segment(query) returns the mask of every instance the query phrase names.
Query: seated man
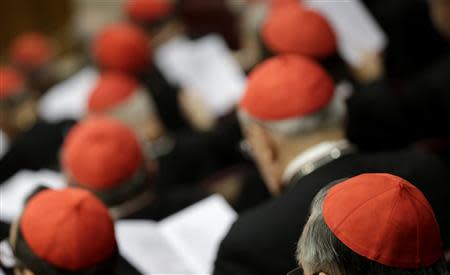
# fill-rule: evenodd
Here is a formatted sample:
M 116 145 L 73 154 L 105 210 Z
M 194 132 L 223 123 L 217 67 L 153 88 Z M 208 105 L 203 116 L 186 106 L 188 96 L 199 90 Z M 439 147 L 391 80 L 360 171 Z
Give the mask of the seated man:
M 312 204 L 311 213 L 298 244 L 298 261 L 300 266 L 297 270 L 299 274 L 339 275 L 344 274 L 364 274 L 371 275 L 386 274 L 448 275 L 443 256 L 439 228 L 431 207 L 424 195 L 414 186 L 401 178 L 388 174 L 362 174 L 330 187 L 323 188 L 316 196 Z
M 109 208 L 114 218 L 122 218 L 126 217 L 154 219 L 159 220 L 205 197 L 206 193 L 193 187 L 180 189 L 158 188 L 157 182 L 158 178 L 157 164 L 151 158 L 145 158 L 139 141 L 134 132 L 123 123 L 115 119 L 102 116 L 95 116 L 75 125 L 69 133 L 62 147 L 61 165 L 70 185 L 87 189 L 95 193 Z
M 450 177 L 448 169 L 436 156 L 415 150 L 409 150 L 368 154 L 358 152 L 345 140 L 342 128 L 332 102 L 334 85 L 327 73 L 314 61 L 304 57 L 293 55 L 283 55 L 268 60 L 254 69 L 250 75 L 246 90 L 240 105 L 240 117 L 243 130 L 254 158 L 269 190 L 277 197 L 242 214 L 232 227 L 222 243 L 217 256 L 214 274 L 284 274 L 297 265 L 291 255 L 295 254 L 295 244 L 308 216 L 309 205 L 317 192 L 328 183 L 336 179 L 355 176 L 362 173 L 373 172 L 393 173 L 413 182 L 422 190 L 433 207 L 442 232 L 450 232 L 450 217 L 448 213 L 448 202 L 450 198 Z M 444 247 L 450 247 L 450 236 L 443 235 Z
M 107 208 L 94 196 L 90 192 L 79 189 L 68 188 L 63 190 L 40 190 L 29 199 L 20 219 L 12 226 L 10 236 L 10 243 L 15 259 L 15 274 L 26 275 L 90 274 L 90 275 L 119 274 L 118 264 L 124 260 L 119 261 L 118 250 L 116 242 L 113 221 L 108 212 Z M 131 270 L 123 269 L 129 274 L 139 274 Z
M 61 121 L 57 123 L 50 123 L 40 120 L 36 112 L 37 97 L 33 90 L 29 87 L 28 82 L 23 74 L 11 67 L 5 66 L 0 66 L 0 132 L 4 133 L 5 139 L 9 141 L 9 148 L 2 138 L 1 143 L 2 156 L 0 159 L 1 172 L 0 170 L 0 185 L 22 169 L 38 170 L 44 168 L 56 168 L 58 164 L 58 151 L 68 128 L 72 126 L 74 122 L 67 120 Z

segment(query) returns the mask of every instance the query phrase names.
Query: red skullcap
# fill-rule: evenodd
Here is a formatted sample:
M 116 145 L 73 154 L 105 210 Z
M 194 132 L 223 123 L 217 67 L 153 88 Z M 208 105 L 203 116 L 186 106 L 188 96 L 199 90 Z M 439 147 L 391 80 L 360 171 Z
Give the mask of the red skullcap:
M 413 269 L 427 267 L 437 262 L 442 255 L 440 234 L 438 225 L 430 205 L 422 193 L 414 186 L 402 178 L 388 174 L 362 174 L 337 185 L 330 189 L 323 203 L 323 215 L 326 223 L 336 237 L 357 254 L 384 265 L 397 268 Z
M 138 81 L 133 77 L 123 73 L 109 71 L 111 72 L 106 72 L 101 75 L 88 100 L 88 112 L 102 112 L 118 105 L 126 99 L 138 89 L 139 85 Z
M 334 86 L 333 81 L 327 73 L 319 64 L 312 60 L 305 57 L 294 55 L 283 55 L 269 59 L 256 67 L 250 74 L 248 80 L 246 90 L 240 105 L 245 111 L 255 118 L 263 120 L 279 120 L 292 118 L 306 116 L 318 111 L 327 105 L 333 96 L 334 92 Z
M 152 22 L 165 17 L 169 15 L 174 9 L 174 3 L 170 0 L 128 0 L 125 7 L 127 13 L 130 18 L 135 20 L 139 22 Z
M 15 63 L 24 68 L 29 69 L 34 69 L 43 65 L 49 62 L 53 54 L 53 51 L 50 40 L 42 34 L 35 32 L 29 32 L 31 33 L 26 33 L 19 36 L 13 41 L 10 50 L 10 59 Z
M 39 258 L 52 265 L 66 270 L 75 271 L 95 265 L 109 258 L 116 249 L 116 245 L 113 222 L 105 205 L 88 191 L 74 188 L 69 188 L 62 190 L 44 190 L 33 196 L 26 206 L 20 221 L 20 228 L 25 241 L 31 249 Z
M 62 152 L 62 163 L 63 167 L 78 184 L 93 190 L 99 191 L 108 189 L 117 186 L 133 176 L 141 166 L 143 158 L 140 146 L 134 132 L 122 123 L 112 118 L 100 116 L 91 118 L 77 124 L 69 133 L 64 142 Z
M 325 18 L 315 11 L 301 6 L 297 3 L 281 5 L 271 11 L 263 26 L 261 35 L 265 45 L 272 51 L 278 54 L 291 53 L 300 54 L 319 59 L 325 58 L 336 53 L 337 47 L 336 37 L 332 28 Z
M 0 100 L 4 99 L 8 97 L 16 94 L 22 92 L 25 86 L 25 80 L 23 75 L 18 71 L 10 67 L 3 66 L 5 67 L 0 67 Z
M 95 39 L 93 45 L 93 56 L 98 65 L 103 68 L 133 73 L 139 73 L 145 70 L 150 65 L 151 53 L 150 44 L 146 37 L 146 34 L 140 29 L 138 27 L 128 23 L 118 23 L 106 27 Z

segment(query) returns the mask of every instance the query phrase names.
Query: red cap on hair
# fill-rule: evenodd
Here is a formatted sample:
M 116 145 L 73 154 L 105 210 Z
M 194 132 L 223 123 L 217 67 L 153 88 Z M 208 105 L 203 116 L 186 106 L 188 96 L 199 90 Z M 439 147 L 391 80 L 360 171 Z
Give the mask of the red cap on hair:
M 301 56 L 293 55 L 283 55 L 269 59 L 256 67 L 250 74 L 248 80 L 246 90 L 240 105 L 247 113 L 255 118 L 263 120 L 279 120 L 305 116 L 318 111 L 327 105 L 330 101 L 334 93 L 334 85 L 332 79 L 327 73 L 319 64 L 312 60 Z
M 63 190 L 44 190 L 32 197 L 26 206 L 20 221 L 20 229 L 25 241 L 31 249 L 39 258 L 52 265 L 66 270 L 75 271 L 95 265 L 111 257 L 116 249 L 116 245 L 113 222 L 105 205 L 89 192 L 81 189 L 68 188 Z
M 126 12 L 130 18 L 140 22 L 152 22 L 165 17 L 169 15 L 173 11 L 175 7 L 174 2 L 170 0 L 128 0 L 125 7 L 126 8 Z
M 145 33 L 140 29 L 138 27 L 128 23 L 118 23 L 106 27 L 95 39 L 93 45 L 93 57 L 100 67 L 107 69 L 117 70 L 126 72 L 139 73 L 145 70 L 150 63 L 151 55 L 150 45 Z
M 386 266 L 410 269 L 427 267 L 437 262 L 442 255 L 440 234 L 438 225 L 430 205 L 422 193 L 410 183 L 401 178 L 388 174 L 362 174 L 337 185 L 330 189 L 323 203 L 323 215 L 326 223 L 336 237 L 355 253 Z
M 137 90 L 139 86 L 138 80 L 129 75 L 122 73 L 109 71 L 111 72 L 106 72 L 101 75 L 88 100 L 88 112 L 102 112 L 118 105 L 122 102 Z
M 18 71 L 10 67 L 0 67 L 0 100 L 4 99 L 8 97 L 16 94 L 23 91 L 23 90 L 25 86 L 25 80 L 23 75 Z
M 140 146 L 134 132 L 122 123 L 114 119 L 100 116 L 91 118 L 77 124 L 69 133 L 64 142 L 62 150 L 62 163 L 63 167 L 75 181 L 78 184 L 87 188 L 100 191 L 114 187 L 122 183 L 133 176 L 142 165 L 143 158 Z
M 297 3 L 280 5 L 271 11 L 264 24 L 262 30 L 262 38 L 266 46 L 272 51 L 277 54 L 290 53 L 300 54 L 315 58 L 325 58 L 335 53 L 337 49 L 336 37 L 332 28 L 326 19 L 321 15 L 315 11 L 301 6 Z
M 46 64 L 52 58 L 53 52 L 50 40 L 42 34 L 37 32 L 29 32 L 31 33 L 26 33 L 19 36 L 13 41 L 10 50 L 10 59 L 15 63 L 24 68 L 29 69 L 34 69 L 38 67 Z

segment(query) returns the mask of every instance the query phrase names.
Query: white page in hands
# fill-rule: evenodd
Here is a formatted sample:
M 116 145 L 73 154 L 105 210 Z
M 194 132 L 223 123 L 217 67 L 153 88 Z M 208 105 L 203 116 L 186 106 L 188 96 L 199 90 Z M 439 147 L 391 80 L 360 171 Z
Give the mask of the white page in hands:
M 143 274 L 188 274 L 192 272 L 181 257 L 177 253 L 169 243 L 158 228 L 156 222 L 145 220 L 126 220 L 116 222 L 116 236 L 119 246 L 120 254 L 139 271 Z
M 234 211 L 220 195 L 214 195 L 181 211 L 157 223 L 149 221 L 131 220 L 117 221 L 116 226 L 116 233 L 121 254 L 143 274 L 212 274 L 215 257 L 220 243 L 237 216 Z
M 85 67 L 67 79 L 57 84 L 48 90 L 46 94 L 39 100 L 39 116 L 49 122 L 55 122 L 66 119 L 80 120 L 85 114 L 87 101 L 90 93 L 97 81 L 98 77 L 98 72 L 92 67 Z
M 241 97 L 245 86 L 246 77 L 238 62 L 235 60 L 222 37 L 215 35 L 209 35 L 195 41 L 191 41 L 184 37 L 180 37 L 173 39 L 164 45 L 157 49 L 155 56 L 155 62 L 159 68 L 170 82 L 181 86 L 201 100 L 208 110 L 217 116 L 223 115 L 232 109 Z
M 34 171 L 26 170 L 22 170 L 0 185 L 0 220 L 9 223 L 20 216 L 24 206 L 25 200 L 39 185 L 45 186 L 51 188 L 63 188 L 66 186 L 64 176 L 60 173 L 48 170 Z
M 335 0 L 331 1 L 317 0 L 305 0 L 301 2 L 307 6 L 320 12 L 329 20 L 337 35 L 338 41 L 338 49 L 341 56 L 348 64 L 356 67 L 360 65 L 365 54 L 377 54 L 383 52 L 387 45 L 388 41 L 386 35 L 369 11 L 360 0 Z

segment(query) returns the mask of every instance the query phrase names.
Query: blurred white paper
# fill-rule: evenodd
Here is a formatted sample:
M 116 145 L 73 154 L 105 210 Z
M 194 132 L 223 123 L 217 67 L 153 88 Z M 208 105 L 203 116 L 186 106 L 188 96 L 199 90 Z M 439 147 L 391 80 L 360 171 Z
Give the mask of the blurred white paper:
M 169 81 L 173 84 L 180 85 L 195 96 L 199 98 L 208 109 L 218 117 L 230 111 L 239 100 L 244 90 L 246 78 L 244 73 L 239 64 L 233 57 L 224 40 L 219 35 L 209 35 L 195 41 L 191 41 L 184 37 L 178 37 L 170 41 L 156 50 L 155 59 L 155 63 Z
M 56 189 L 65 187 L 64 176 L 60 173 L 48 170 L 33 171 L 27 170 L 22 170 L 0 185 L 0 220 L 10 223 L 21 215 L 25 200 L 39 185 L 51 188 L 56 188 Z
M 386 35 L 369 11 L 360 0 L 336 0 L 332 1 L 314 0 L 303 0 L 304 5 L 319 11 L 328 19 L 337 33 L 339 53 L 344 60 L 349 64 L 353 66 L 360 65 L 364 54 L 377 54 L 382 52 L 386 47 L 388 42 Z
M 116 232 L 121 254 L 143 274 L 211 274 L 213 269 L 214 261 L 220 243 L 237 217 L 236 213 L 220 195 L 214 195 L 181 211 L 157 223 L 149 221 L 117 221 L 116 226 Z
M 84 115 L 87 101 L 90 93 L 97 81 L 98 77 L 98 72 L 92 67 L 85 67 L 78 72 L 67 79 L 49 89 L 45 95 L 40 99 L 39 106 L 39 114 L 41 118 L 49 122 L 57 122 L 66 119 L 80 120 Z

